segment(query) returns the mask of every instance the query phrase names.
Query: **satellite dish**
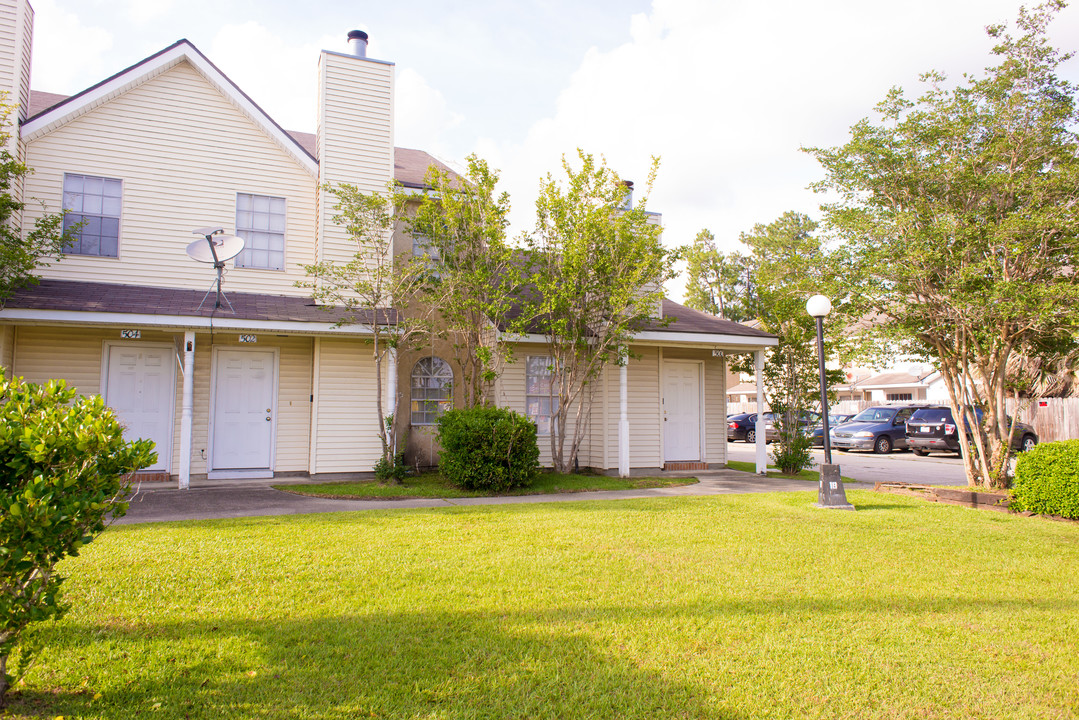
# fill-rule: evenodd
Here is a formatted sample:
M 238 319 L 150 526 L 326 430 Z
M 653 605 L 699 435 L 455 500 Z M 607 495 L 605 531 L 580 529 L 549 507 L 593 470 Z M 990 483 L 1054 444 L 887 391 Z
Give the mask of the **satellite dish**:
M 234 258 L 246 247 L 243 239 L 237 236 L 219 234 L 207 236 L 204 240 L 195 240 L 187 246 L 186 251 L 189 256 L 196 261 L 208 263 L 224 262 Z
M 193 230 L 193 234 L 202 235 L 204 239 L 194 241 L 187 246 L 186 251 L 191 258 L 199 262 L 212 263 L 216 271 L 216 279 L 207 292 L 199 306 L 199 310 L 216 286 L 216 298 L 215 309 L 222 308 L 222 300 L 232 309 L 231 304 L 225 296 L 221 288 L 225 262 L 237 256 L 244 248 L 244 240 L 240 237 L 223 234 L 223 228 L 217 227 L 206 227 Z

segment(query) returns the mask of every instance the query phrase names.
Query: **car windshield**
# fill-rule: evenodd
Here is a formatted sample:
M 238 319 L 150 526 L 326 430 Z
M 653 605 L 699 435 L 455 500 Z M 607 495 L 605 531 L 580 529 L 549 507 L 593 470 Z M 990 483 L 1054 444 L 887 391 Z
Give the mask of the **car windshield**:
M 875 423 L 892 421 L 898 411 L 894 408 L 870 408 L 863 411 L 854 417 L 852 422 L 871 422 Z

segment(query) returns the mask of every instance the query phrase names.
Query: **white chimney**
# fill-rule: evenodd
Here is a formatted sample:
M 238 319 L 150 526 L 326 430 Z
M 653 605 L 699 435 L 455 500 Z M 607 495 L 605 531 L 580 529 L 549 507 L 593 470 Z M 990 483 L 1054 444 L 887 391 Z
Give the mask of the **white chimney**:
M 347 36 L 351 54 L 356 57 L 361 58 L 367 58 L 368 35 L 366 32 L 359 30 L 351 30 Z

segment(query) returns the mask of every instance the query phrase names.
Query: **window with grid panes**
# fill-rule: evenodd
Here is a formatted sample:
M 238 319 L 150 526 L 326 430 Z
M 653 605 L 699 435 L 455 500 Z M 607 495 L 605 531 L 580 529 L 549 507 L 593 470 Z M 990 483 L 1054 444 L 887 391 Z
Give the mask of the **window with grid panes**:
M 558 411 L 558 399 L 554 386 L 553 359 L 548 356 L 528 356 L 526 360 L 526 415 L 536 422 L 538 435 L 550 435 L 552 416 Z
M 236 234 L 245 240 L 245 249 L 236 257 L 235 266 L 241 268 L 253 268 L 279 270 L 284 269 L 285 218 L 286 202 L 284 198 L 243 193 L 237 193 Z
M 63 188 L 63 209 L 67 211 L 63 219 L 64 230 L 77 239 L 64 252 L 70 254 L 110 257 L 118 257 L 119 225 L 122 200 L 122 180 L 85 175 L 65 173 Z
M 439 416 L 453 407 L 453 374 L 452 369 L 447 362 L 437 357 L 427 357 L 419 360 L 414 367 L 411 376 L 411 425 L 436 425 Z

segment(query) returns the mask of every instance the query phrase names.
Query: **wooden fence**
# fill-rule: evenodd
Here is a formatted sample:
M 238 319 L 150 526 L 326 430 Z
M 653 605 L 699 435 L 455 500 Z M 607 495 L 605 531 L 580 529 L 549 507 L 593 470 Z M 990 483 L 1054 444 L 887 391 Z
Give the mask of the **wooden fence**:
M 1042 443 L 1070 439 L 1079 439 L 1079 398 L 1047 398 L 1038 400 L 1022 400 L 1017 404 L 1015 400 L 1007 400 L 1007 411 L 1034 428 Z M 856 413 L 868 407 L 881 404 L 868 401 L 843 401 L 832 407 L 832 414 Z M 727 404 L 727 414 L 756 412 L 756 402 Z
M 1021 400 L 1018 404 L 1013 400 L 1007 400 L 1008 413 L 1015 415 L 1022 421 L 1034 427 L 1041 443 L 1070 439 L 1079 439 L 1079 398 L 1049 398 L 1037 400 Z

